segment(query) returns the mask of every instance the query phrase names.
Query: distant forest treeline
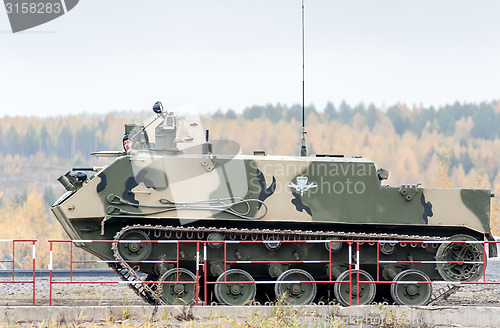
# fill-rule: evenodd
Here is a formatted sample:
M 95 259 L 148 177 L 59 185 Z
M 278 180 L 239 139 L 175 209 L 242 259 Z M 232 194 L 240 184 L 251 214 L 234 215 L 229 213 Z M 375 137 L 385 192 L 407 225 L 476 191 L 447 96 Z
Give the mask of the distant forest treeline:
M 405 104 L 398 104 L 390 107 L 383 111 L 372 104 L 368 106 L 362 104 L 352 107 L 344 101 L 337 108 L 331 103 L 327 104 L 323 111 L 317 111 L 314 105 L 305 107 L 306 120 L 313 116 L 330 122 L 334 121 L 344 125 L 352 125 L 354 119 L 357 115 L 366 119 L 366 123 L 371 131 L 382 115 L 386 115 L 390 120 L 395 130 L 400 136 L 409 131 L 420 137 L 427 124 L 438 133 L 449 137 L 454 134 L 457 121 L 470 118 L 474 124 L 470 134 L 475 138 L 490 139 L 500 137 L 500 102 L 496 101 L 489 103 L 484 102 L 479 104 L 469 103 L 461 104 L 457 102 L 452 105 L 447 105 L 437 110 L 432 106 L 427 108 L 415 107 L 411 110 Z M 274 123 L 281 121 L 302 120 L 302 105 L 294 105 L 287 109 L 286 106 L 269 104 L 265 106 L 254 106 L 246 108 L 242 115 L 245 119 L 250 120 L 265 117 Z M 223 118 L 234 120 L 238 117 L 234 110 L 228 110 L 225 114 L 219 110 L 212 117 L 217 118 Z
M 425 128 L 444 136 L 453 136 L 458 125 L 467 123 L 471 126 L 470 137 L 487 140 L 492 140 L 500 137 L 500 101 L 478 103 L 469 103 L 448 105 L 437 109 L 431 106 L 427 108 L 415 107 L 411 109 L 402 103 L 389 107 L 385 111 L 372 105 L 367 106 L 360 104 L 352 106 L 343 101 L 337 109 L 331 102 L 320 112 L 312 104 L 306 107 L 306 122 L 312 119 L 327 123 L 335 122 L 342 125 L 351 126 L 362 119 L 364 125 L 371 131 L 384 116 L 389 119 L 395 132 L 401 137 L 408 131 L 420 138 Z M 117 126 L 117 121 L 132 122 L 136 119 L 142 120 L 149 116 L 145 113 L 115 113 L 104 116 L 95 115 L 79 117 L 39 118 L 5 117 L 1 119 L 0 130 L 0 155 L 17 155 L 28 157 L 39 152 L 49 155 L 55 155 L 62 159 L 72 159 L 78 154 L 84 156 L 94 151 L 117 147 L 116 139 L 108 138 L 111 130 Z M 219 110 L 210 116 L 216 119 L 237 120 L 240 116 L 246 120 L 267 119 L 272 123 L 298 121 L 302 120 L 302 105 L 295 105 L 288 107 L 280 104 L 274 105 L 268 104 L 264 106 L 256 105 L 246 108 L 241 115 L 232 110 L 224 112 Z M 471 166 L 470 159 L 466 154 L 464 158 L 454 158 L 451 165 L 456 165 L 458 161 L 462 162 L 468 170 Z M 464 136 L 459 140 L 460 145 L 467 146 L 470 141 Z
M 91 116 L 85 115 L 78 117 L 71 116 L 54 118 L 20 117 L 5 117 L 1 119 L 0 130 L 0 155 L 18 155 L 24 157 L 28 157 L 40 152 L 47 156 L 54 155 L 62 159 L 72 159 L 78 154 L 85 155 L 91 152 L 108 147 L 109 142 L 105 136 L 113 125 L 112 121 L 116 120 L 116 115 L 111 114 L 106 116 L 101 116 L 95 115 Z

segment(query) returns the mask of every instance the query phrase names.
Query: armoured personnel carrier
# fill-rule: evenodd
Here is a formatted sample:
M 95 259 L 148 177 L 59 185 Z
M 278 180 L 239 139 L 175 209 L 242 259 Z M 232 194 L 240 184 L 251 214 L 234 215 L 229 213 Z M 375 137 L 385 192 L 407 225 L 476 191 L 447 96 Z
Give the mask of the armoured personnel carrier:
M 155 142 L 150 142 L 144 126 L 129 124 L 124 129 L 133 146 L 129 152 L 100 152 L 92 155 L 117 157 L 110 165 L 97 168 L 73 168 L 58 179 L 68 191 L 52 205 L 52 211 L 72 240 L 83 240 L 76 245 L 104 260 L 116 261 L 110 265 L 122 279 L 133 281 L 128 285 L 150 304 L 190 304 L 198 297 L 213 302 L 235 305 L 283 299 L 292 305 L 335 300 L 344 305 L 370 303 L 375 299 L 411 305 L 427 304 L 432 296 L 432 281 L 476 281 L 482 276 L 485 251 L 481 243 L 455 242 L 492 240 L 489 212 L 491 194 L 490 190 L 425 188 L 418 185 L 385 186 L 388 173 L 366 158 L 333 155 L 297 156 L 269 156 L 262 151 L 249 155 L 241 155 L 237 143 L 208 141 L 208 131 L 203 144 L 179 147 L 195 139 L 180 130 L 198 125 L 164 110 L 159 102 L 152 107 L 156 114 Z M 95 243 L 88 240 L 114 240 L 114 243 Z M 490 256 L 496 256 L 496 248 L 490 243 Z M 197 291 L 196 281 L 207 287 Z

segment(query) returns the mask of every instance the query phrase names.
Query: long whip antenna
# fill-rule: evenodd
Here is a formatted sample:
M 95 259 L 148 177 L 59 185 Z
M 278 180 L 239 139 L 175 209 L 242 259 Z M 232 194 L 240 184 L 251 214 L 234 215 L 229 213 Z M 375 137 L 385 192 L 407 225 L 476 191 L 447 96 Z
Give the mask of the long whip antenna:
M 304 0 L 302 0 L 302 11 L 301 9 L 302 17 L 302 72 L 302 135 L 301 152 L 301 156 L 307 156 L 307 152 L 305 136 L 307 133 L 305 130 L 305 49 L 304 34 L 305 36 L 304 30 L 305 26 L 304 17 L 305 16 L 304 11 L 305 11 L 304 6 Z

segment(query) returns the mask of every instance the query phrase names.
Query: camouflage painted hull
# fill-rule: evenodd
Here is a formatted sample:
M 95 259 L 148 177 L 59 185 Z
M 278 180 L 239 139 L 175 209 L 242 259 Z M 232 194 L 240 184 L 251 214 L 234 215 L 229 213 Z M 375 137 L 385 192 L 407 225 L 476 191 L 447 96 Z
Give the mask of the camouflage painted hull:
M 269 225 L 278 228 L 284 224 L 311 225 L 354 225 L 367 232 L 373 226 L 401 231 L 419 231 L 426 235 L 451 235 L 458 232 L 478 235 L 491 234 L 489 220 L 490 190 L 422 188 L 414 185 L 404 185 L 396 187 L 381 186 L 375 166 L 371 161 L 361 158 L 348 159 L 324 157 L 224 156 L 183 155 L 163 156 L 148 152 L 137 152 L 137 154 L 117 158 L 113 164 L 102 170 L 62 202 L 56 203 L 53 210 L 71 238 L 77 239 L 88 234 L 88 228 L 72 228 L 77 221 L 85 221 L 92 231 L 97 226 L 106 234 L 106 222 L 124 219 L 157 221 L 168 220 L 177 220 L 180 225 L 188 225 L 203 220 L 203 225 L 214 224 L 208 221 L 237 221 L 236 226 L 254 227 Z
M 52 210 L 70 237 L 75 240 L 170 239 L 210 240 L 233 239 L 277 240 L 398 239 L 413 240 L 436 239 L 466 235 L 479 240 L 491 237 L 489 216 L 490 190 L 420 188 L 416 185 L 383 186 L 381 174 L 372 162 L 363 158 L 257 156 L 171 153 L 151 150 L 136 150 L 118 158 L 91 178 L 72 181 L 73 187 L 53 205 Z M 275 249 L 260 245 L 227 245 L 226 260 L 236 262 L 223 267 L 224 251 L 211 246 L 208 279 L 213 281 L 227 271 L 241 279 L 278 279 L 282 276 L 307 278 L 309 274 L 315 280 L 327 280 L 332 277 L 344 279 L 349 262 L 348 246 L 339 246 L 332 267 L 324 264 L 280 264 L 287 261 L 312 261 L 319 258 L 328 258 L 329 250 L 324 244 L 285 243 Z M 380 268 L 384 281 L 399 278 L 403 273 L 411 276 L 413 265 L 377 265 L 377 258 L 394 261 L 433 261 L 439 256 L 445 258 L 453 250 L 439 248 L 439 244 L 404 248 L 407 244 L 384 247 L 379 255 L 372 243 L 361 243 L 360 262 L 367 275 L 375 276 Z M 131 247 L 96 243 L 86 243 L 78 245 L 105 260 L 176 260 L 180 253 L 174 246 L 156 244 L 145 251 Z M 434 264 L 419 265 L 417 278 L 423 275 L 433 280 L 478 280 L 483 265 L 468 265 L 467 274 L 457 275 Z M 121 268 L 129 274 L 134 271 L 146 273 L 149 280 L 166 279 L 174 265 L 139 264 L 136 269 L 124 264 L 115 268 L 119 274 Z M 190 272 L 195 272 L 196 248 L 194 244 L 182 247 L 181 268 Z M 248 297 L 269 298 L 269 288 L 256 294 L 238 294 L 228 301 L 215 286 L 217 301 L 234 305 Z M 138 293 L 149 303 L 157 302 L 154 288 Z M 482 258 L 483 248 L 478 246 L 467 251 L 476 260 Z M 161 300 L 168 304 L 176 304 L 177 300 L 163 294 Z M 237 261 L 275 262 L 274 264 L 250 265 Z M 342 298 L 342 284 L 336 284 L 335 296 Z M 387 297 L 387 288 L 379 288 L 378 299 Z M 311 289 L 306 294 L 313 299 L 318 296 Z M 181 301 L 193 301 L 183 293 Z M 393 298 L 398 302 L 398 291 L 394 290 Z M 412 301 L 400 295 L 404 304 Z M 275 293 L 281 292 L 277 283 Z M 419 304 L 427 302 L 425 296 Z

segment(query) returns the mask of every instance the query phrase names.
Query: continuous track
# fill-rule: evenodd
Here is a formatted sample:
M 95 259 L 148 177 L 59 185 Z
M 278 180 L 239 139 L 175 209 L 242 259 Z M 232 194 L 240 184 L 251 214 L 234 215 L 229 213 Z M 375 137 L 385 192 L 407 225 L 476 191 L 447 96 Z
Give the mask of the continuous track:
M 352 232 L 288 230 L 276 229 L 243 229 L 231 228 L 199 227 L 166 226 L 156 225 L 141 225 L 137 224 L 124 227 L 114 236 L 114 240 L 119 241 L 126 232 L 133 230 L 140 230 L 145 232 L 149 235 L 153 234 L 157 238 L 161 238 L 162 234 L 166 239 L 185 239 L 204 240 L 205 236 L 214 232 L 220 232 L 230 240 L 277 240 L 281 241 L 296 240 L 320 240 L 337 239 L 370 241 L 383 240 L 426 241 L 442 241 L 447 239 L 442 237 L 399 234 L 377 233 L 358 233 Z M 165 303 L 160 297 L 159 288 L 155 285 L 144 283 L 148 278 L 144 279 L 144 275 L 138 271 L 138 267 L 131 266 L 120 254 L 118 250 L 118 243 L 112 243 L 112 249 L 116 262 L 109 265 L 122 280 L 135 283 L 128 283 L 129 287 L 146 302 L 153 305 L 165 305 Z M 457 291 L 461 286 L 451 284 L 436 290 L 428 304 L 435 304 L 440 301 L 445 299 Z

